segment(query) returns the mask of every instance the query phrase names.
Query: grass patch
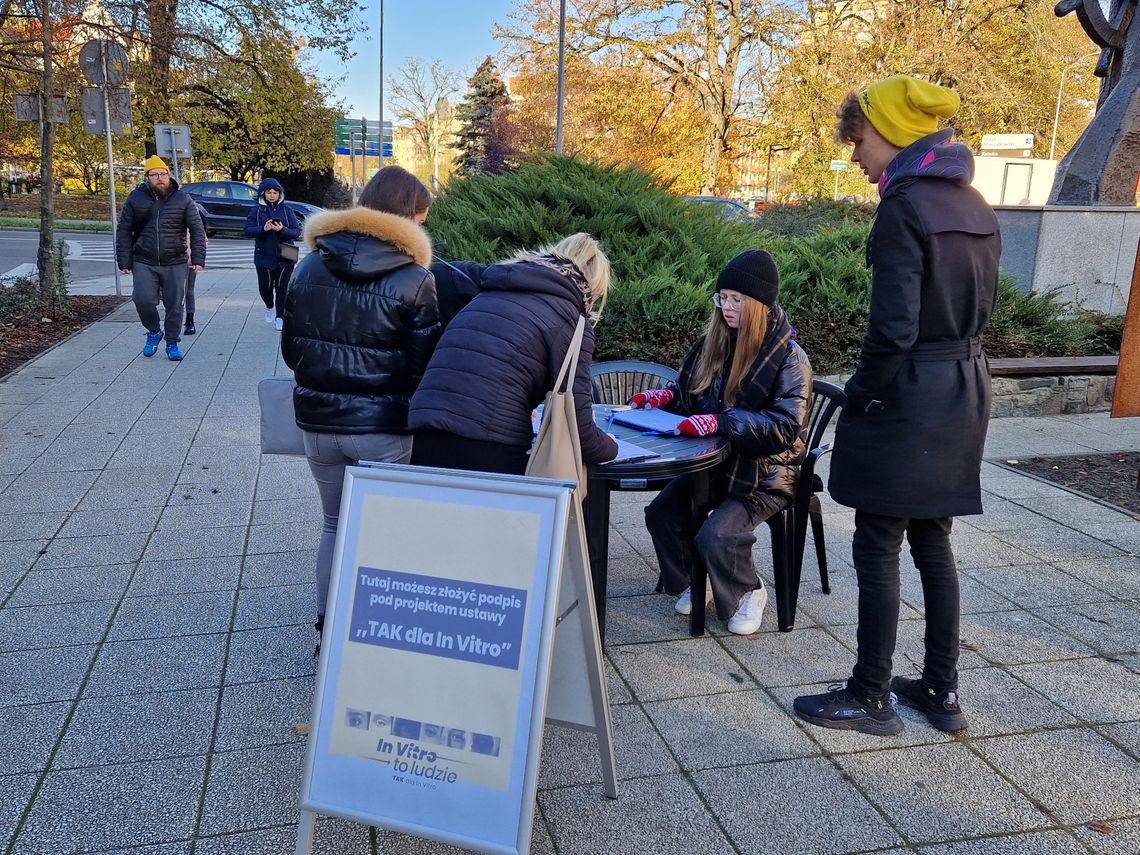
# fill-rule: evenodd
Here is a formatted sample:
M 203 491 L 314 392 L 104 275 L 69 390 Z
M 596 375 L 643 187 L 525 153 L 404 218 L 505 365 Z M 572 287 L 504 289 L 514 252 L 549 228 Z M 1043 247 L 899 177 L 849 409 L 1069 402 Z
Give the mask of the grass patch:
M 99 232 L 111 232 L 112 228 L 109 222 L 104 223 L 87 221 L 63 220 L 57 219 L 52 221 L 55 229 L 70 231 Z M 39 218 L 12 217 L 0 216 L 0 228 L 23 229 L 39 229 L 41 225 Z

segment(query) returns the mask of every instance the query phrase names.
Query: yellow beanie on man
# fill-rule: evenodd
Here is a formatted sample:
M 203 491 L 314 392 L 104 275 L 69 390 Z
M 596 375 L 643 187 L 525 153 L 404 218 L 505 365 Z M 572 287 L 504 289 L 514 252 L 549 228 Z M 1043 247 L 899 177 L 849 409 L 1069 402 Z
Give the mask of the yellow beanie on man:
M 146 159 L 143 166 L 144 174 L 145 175 L 153 170 L 159 170 L 170 171 L 168 166 L 158 155 L 154 155 Z
M 949 119 L 959 111 L 960 97 L 949 88 L 903 75 L 896 75 L 873 84 L 859 95 L 859 103 L 863 113 L 879 133 L 893 145 L 904 148 L 922 137 L 938 130 L 938 118 Z

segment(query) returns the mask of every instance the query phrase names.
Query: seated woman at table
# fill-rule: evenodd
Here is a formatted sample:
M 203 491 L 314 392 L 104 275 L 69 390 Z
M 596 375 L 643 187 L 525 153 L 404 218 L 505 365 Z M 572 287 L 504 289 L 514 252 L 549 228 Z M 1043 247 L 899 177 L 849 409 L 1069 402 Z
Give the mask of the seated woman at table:
M 462 263 L 462 271 L 472 279 L 479 292 L 454 317 L 441 338 L 410 406 L 409 425 L 414 432 L 412 464 L 469 470 L 523 474 L 533 438 L 531 415 L 554 385 L 580 316 L 596 322 L 604 304 L 610 281 L 610 263 L 597 242 L 586 233 L 577 233 L 555 244 L 488 266 Z M 592 323 L 586 323 L 573 387 L 583 462 L 590 465 L 612 460 L 618 451 L 614 439 L 595 426 L 593 421 L 590 369 L 595 340 Z
M 715 307 L 705 334 L 695 342 L 683 363 L 678 380 L 666 388 L 637 393 L 630 403 L 636 408 L 660 407 L 686 417 L 677 428 L 682 435 L 696 437 L 716 434 L 729 440 L 729 456 L 712 477 L 713 511 L 703 522 L 692 517 L 693 476 L 680 476 L 669 483 L 646 509 L 646 523 L 654 544 L 666 592 L 679 596 L 674 609 L 683 616 L 692 613 L 690 583 L 695 547 L 704 560 L 718 617 L 736 634 L 748 635 L 758 631 L 768 596 L 753 564 L 754 529 L 789 503 L 806 448 L 806 427 L 811 395 L 811 366 L 777 300 L 779 276 L 770 254 L 753 249 L 736 257 L 720 272 L 713 301 Z

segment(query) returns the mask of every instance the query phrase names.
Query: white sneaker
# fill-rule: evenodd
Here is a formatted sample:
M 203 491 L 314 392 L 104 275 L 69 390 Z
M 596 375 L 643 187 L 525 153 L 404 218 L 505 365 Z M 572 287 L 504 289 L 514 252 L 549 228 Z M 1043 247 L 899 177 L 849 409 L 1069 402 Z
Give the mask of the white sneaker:
M 743 596 L 737 609 L 728 622 L 728 628 L 730 632 L 740 635 L 749 635 L 754 633 L 760 628 L 763 614 L 767 601 L 767 589 L 762 587 L 753 590 Z
M 691 588 L 686 588 L 675 603 L 675 611 L 681 615 L 690 615 L 692 610 L 692 603 Z M 706 583 L 705 599 L 707 605 L 712 599 L 711 586 Z
M 274 318 L 274 324 L 276 331 L 283 331 L 283 318 Z
M 275 319 L 276 319 L 275 310 L 270 308 L 264 310 L 264 321 L 267 323 L 274 323 Z

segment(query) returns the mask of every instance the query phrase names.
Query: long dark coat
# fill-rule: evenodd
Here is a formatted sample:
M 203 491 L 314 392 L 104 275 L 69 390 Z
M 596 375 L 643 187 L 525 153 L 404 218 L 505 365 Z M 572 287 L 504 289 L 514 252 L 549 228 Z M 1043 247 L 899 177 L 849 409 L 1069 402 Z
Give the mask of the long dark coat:
M 880 182 L 882 198 L 867 246 L 867 264 L 873 269 L 869 324 L 857 369 L 847 385 L 848 402 L 838 421 L 828 490 L 837 502 L 866 512 L 902 518 L 932 518 L 981 513 L 980 467 L 991 399 L 990 378 L 980 339 L 988 324 L 996 293 L 1000 247 L 999 227 L 993 211 L 969 184 L 973 158 L 965 147 L 950 142 L 947 130 L 923 138 L 897 155 Z

